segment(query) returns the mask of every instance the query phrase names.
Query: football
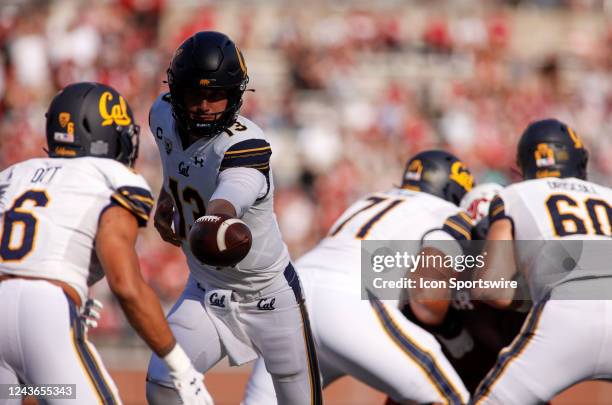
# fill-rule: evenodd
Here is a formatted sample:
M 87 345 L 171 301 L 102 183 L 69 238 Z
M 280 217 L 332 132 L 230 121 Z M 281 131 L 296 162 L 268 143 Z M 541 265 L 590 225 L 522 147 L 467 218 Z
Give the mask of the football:
M 203 263 L 209 265 L 219 267 L 228 267 L 233 266 L 240 262 L 248 253 L 251 247 L 252 241 L 252 236 L 248 227 L 242 220 L 225 215 L 206 215 L 197 219 L 194 224 L 189 233 L 189 246 L 195 257 Z

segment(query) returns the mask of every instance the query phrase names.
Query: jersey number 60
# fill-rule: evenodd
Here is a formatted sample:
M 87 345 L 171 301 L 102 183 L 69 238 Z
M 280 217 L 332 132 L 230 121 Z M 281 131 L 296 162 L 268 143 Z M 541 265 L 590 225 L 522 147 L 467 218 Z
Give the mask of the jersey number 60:
M 600 199 L 588 198 L 582 203 L 565 194 L 553 194 L 546 200 L 546 204 L 551 220 L 555 235 L 559 237 L 578 234 L 583 235 L 589 234 L 604 235 L 610 236 L 612 232 L 612 209 L 606 201 Z

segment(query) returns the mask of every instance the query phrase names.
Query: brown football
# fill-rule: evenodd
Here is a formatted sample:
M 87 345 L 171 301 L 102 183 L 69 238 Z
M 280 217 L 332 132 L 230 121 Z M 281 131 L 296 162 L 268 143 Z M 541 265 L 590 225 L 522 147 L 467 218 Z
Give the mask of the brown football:
M 252 240 L 252 236 L 248 227 L 242 220 L 221 214 L 222 215 L 208 215 L 201 217 L 196 220 L 189 233 L 189 245 L 192 252 L 196 258 L 205 264 L 218 267 L 227 267 L 235 265 L 245 258 L 251 248 Z

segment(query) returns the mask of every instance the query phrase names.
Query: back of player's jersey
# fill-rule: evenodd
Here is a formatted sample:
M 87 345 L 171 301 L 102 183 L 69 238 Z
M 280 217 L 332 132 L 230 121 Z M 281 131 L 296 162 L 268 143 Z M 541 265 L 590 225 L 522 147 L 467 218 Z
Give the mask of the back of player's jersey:
M 612 268 L 609 264 L 612 256 L 607 247 L 612 234 L 612 189 L 575 178 L 546 178 L 521 182 L 508 187 L 492 202 L 490 214 L 493 220 L 500 216 L 512 219 L 516 243 L 518 266 L 526 275 L 533 298 L 540 299 L 554 287 L 575 280 L 612 276 Z
M 612 236 L 611 222 L 612 214 L 612 190 L 606 187 L 575 178 L 558 179 L 553 177 L 522 182 L 508 187 L 499 194 L 505 206 L 496 209 L 503 210 L 513 220 L 515 229 L 515 240 L 553 240 L 568 237 L 578 237 L 582 239 L 596 239 Z
M 348 208 L 332 227 L 327 237 L 321 241 L 319 245 L 296 262 L 297 267 L 312 267 L 329 270 L 331 272 L 356 273 L 360 272 L 361 246 L 361 240 L 421 240 L 427 232 L 436 229 L 442 229 L 447 218 L 459 212 L 459 208 L 451 203 L 437 197 L 424 193 L 401 189 L 393 189 L 387 192 L 371 194 L 358 201 Z
M 146 224 L 153 202 L 148 185 L 142 177 L 132 172 L 123 165 L 110 159 L 85 157 L 69 159 L 51 158 L 32 159 L 12 166 L 0 173 L 0 213 L 2 226 L 0 240 L 0 272 L 28 277 L 40 277 L 65 281 L 74 287 L 83 298 L 87 293 L 87 287 L 103 276 L 93 248 L 100 215 L 111 205 L 120 205 L 131 211 L 142 225 Z

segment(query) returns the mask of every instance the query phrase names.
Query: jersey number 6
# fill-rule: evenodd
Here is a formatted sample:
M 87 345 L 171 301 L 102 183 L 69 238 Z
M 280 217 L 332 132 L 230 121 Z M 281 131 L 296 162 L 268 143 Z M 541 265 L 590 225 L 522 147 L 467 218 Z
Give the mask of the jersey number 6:
M 14 261 L 21 260 L 29 253 L 33 250 L 37 229 L 38 219 L 34 214 L 22 206 L 28 201 L 33 202 L 34 206 L 45 207 L 49 202 L 49 198 L 46 192 L 41 190 L 28 190 L 15 200 L 11 208 L 4 213 L 3 226 L 2 235 L 0 239 L 0 255 L 4 261 Z M 18 245 L 13 243 L 13 234 L 17 228 L 21 230 L 21 239 Z

